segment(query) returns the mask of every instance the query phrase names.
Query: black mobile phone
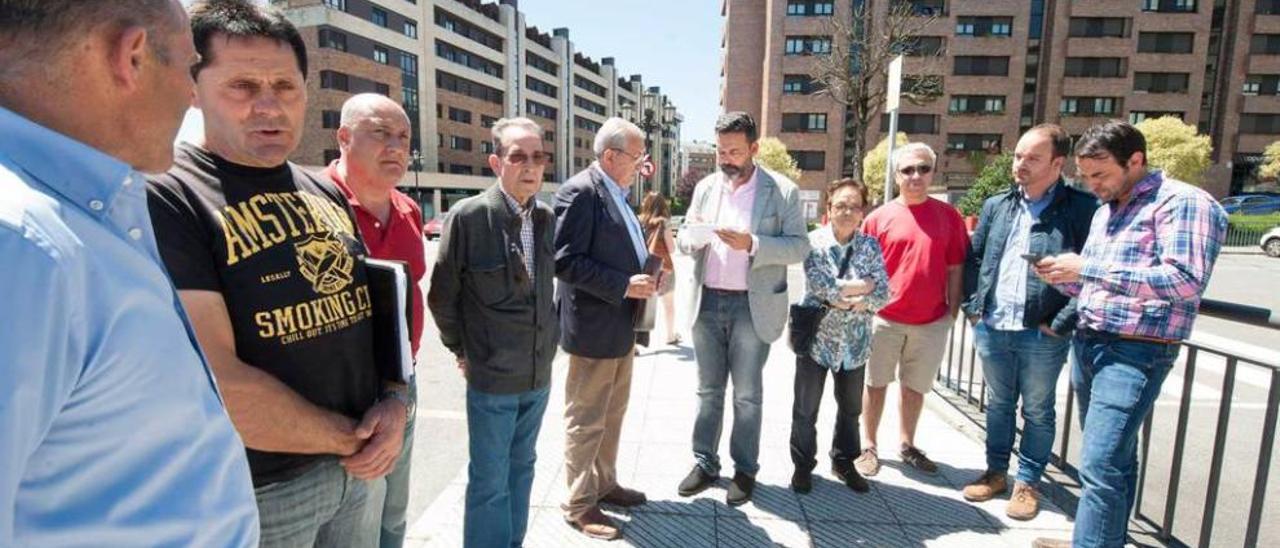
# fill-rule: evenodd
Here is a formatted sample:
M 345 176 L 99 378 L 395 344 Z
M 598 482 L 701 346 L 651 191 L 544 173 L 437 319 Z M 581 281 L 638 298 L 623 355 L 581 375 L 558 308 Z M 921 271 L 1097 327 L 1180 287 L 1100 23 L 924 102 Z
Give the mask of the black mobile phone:
M 1037 263 L 1046 257 L 1046 255 L 1033 253 L 1026 253 L 1021 255 L 1022 258 L 1032 264 L 1036 264 Z

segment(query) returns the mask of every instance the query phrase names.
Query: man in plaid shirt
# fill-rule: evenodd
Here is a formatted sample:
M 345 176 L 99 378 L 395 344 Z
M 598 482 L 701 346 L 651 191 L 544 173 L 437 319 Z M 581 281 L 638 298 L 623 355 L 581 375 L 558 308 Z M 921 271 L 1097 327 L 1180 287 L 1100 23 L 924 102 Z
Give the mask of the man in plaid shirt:
M 1137 434 L 1178 354 L 1180 341 L 1189 337 L 1198 307 L 1227 230 L 1227 215 L 1209 194 L 1193 186 L 1167 177 L 1160 171 L 1147 169 L 1145 138 L 1133 125 L 1114 120 L 1089 128 L 1076 144 L 1076 162 L 1083 181 L 1103 204 L 1093 218 L 1090 234 L 1081 255 L 1065 254 L 1044 259 L 1036 265 L 1037 274 L 1067 294 L 1078 296 L 1079 323 L 1073 342 L 1075 361 L 1072 378 L 1080 405 L 1083 433 L 1080 474 L 1083 491 L 1077 511 L 1073 542 L 1038 538 L 1036 547 L 1077 546 L 1123 546 L 1135 494 Z

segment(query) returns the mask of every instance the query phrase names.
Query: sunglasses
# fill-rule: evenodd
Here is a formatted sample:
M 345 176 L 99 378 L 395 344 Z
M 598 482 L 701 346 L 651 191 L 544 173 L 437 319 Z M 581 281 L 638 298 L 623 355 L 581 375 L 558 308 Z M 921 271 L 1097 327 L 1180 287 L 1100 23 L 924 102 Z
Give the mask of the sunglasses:
M 548 163 L 550 155 L 540 152 L 535 152 L 531 154 L 527 154 L 519 152 L 515 152 L 506 156 L 504 160 L 508 163 L 514 165 L 522 165 L 531 161 L 533 165 L 542 166 Z
M 908 177 L 916 175 L 918 173 L 921 175 L 927 175 L 932 171 L 932 167 L 928 165 L 919 165 L 917 166 L 909 166 L 899 169 L 898 172 L 903 175 Z

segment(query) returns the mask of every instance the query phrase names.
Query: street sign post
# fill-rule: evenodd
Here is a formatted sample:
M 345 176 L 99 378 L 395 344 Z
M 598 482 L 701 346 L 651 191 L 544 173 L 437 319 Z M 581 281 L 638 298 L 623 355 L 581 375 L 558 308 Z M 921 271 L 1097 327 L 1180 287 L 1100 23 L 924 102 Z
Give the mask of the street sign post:
M 898 112 L 900 104 L 902 72 L 904 56 L 899 54 L 889 65 L 885 106 L 889 116 L 889 128 L 886 161 L 886 169 L 884 185 L 884 203 L 888 203 L 893 197 L 893 174 L 894 170 L 893 157 L 896 141 L 896 136 L 898 125 Z

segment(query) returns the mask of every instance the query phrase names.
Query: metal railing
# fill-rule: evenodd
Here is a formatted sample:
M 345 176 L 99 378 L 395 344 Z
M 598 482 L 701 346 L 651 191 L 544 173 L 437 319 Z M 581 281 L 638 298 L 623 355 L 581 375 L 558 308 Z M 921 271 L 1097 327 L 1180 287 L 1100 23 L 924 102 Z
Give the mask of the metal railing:
M 1227 248 L 1247 248 L 1260 249 L 1261 237 L 1272 228 L 1280 225 L 1280 220 L 1276 215 L 1248 216 L 1232 215 L 1223 246 Z
M 1244 355 L 1241 348 L 1194 336 L 1182 344 L 1185 356 L 1172 443 L 1156 447 L 1157 455 L 1169 455 L 1168 477 L 1149 477 L 1152 448 L 1153 419 L 1159 410 L 1155 408 L 1145 419 L 1140 436 L 1139 474 L 1133 518 L 1151 530 L 1156 538 L 1170 546 L 1190 545 L 1175 534 L 1175 520 L 1183 529 L 1188 526 L 1186 512 L 1179 516 L 1179 499 L 1183 485 L 1191 407 L 1197 372 L 1207 368 L 1200 365 L 1205 355 L 1223 358 L 1221 393 L 1218 403 L 1204 502 L 1195 546 L 1210 547 L 1218 513 L 1228 435 L 1239 374 L 1243 367 L 1254 377 L 1268 379 L 1254 384 L 1266 386 L 1265 413 L 1261 423 L 1253 481 L 1243 485 L 1234 481 L 1231 486 L 1237 490 L 1251 486 L 1247 523 L 1243 532 L 1243 547 L 1258 546 L 1273 454 L 1280 401 L 1280 357 Z M 962 318 L 950 332 L 946 356 L 935 389 L 976 423 L 985 428 L 986 385 L 971 337 L 970 324 Z M 1242 324 L 1280 330 L 1280 311 L 1214 300 L 1202 300 L 1199 314 Z M 1077 420 L 1074 389 L 1069 382 L 1063 412 L 1059 414 L 1060 430 L 1057 449 L 1053 455 L 1053 464 L 1078 485 L 1080 480 L 1071 443 Z M 1155 489 L 1165 487 L 1160 517 L 1154 518 L 1143 511 L 1143 500 L 1161 494 Z M 1165 382 L 1175 378 L 1176 366 Z

